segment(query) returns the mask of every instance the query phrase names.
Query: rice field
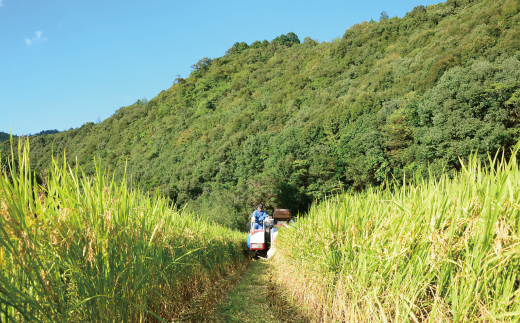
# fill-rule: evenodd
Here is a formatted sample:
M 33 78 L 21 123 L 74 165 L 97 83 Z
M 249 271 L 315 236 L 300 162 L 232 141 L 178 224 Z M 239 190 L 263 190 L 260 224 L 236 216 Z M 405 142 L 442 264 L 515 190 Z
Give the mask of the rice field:
M 29 157 L 29 141 L 17 153 L 18 164 L 14 164 L 15 156 L 0 156 L 2 161 L 11 160 L 10 166 L 1 170 L 0 181 L 0 322 L 171 322 L 186 302 L 242 263 L 245 235 L 219 226 L 172 207 L 161 197 L 149 197 L 125 182 L 116 183 L 109 173 L 98 165 L 95 176 L 85 176 L 80 167 L 70 168 L 64 157 L 61 162 L 55 161 L 43 183 L 38 184 L 31 172 Z
M 472 156 L 464 163 L 461 172 L 451 180 L 448 176 L 423 180 L 417 179 L 413 185 L 397 185 L 391 189 L 378 190 L 374 189 L 356 195 L 344 194 L 327 200 L 313 207 L 306 217 L 300 219 L 293 228 L 282 231 L 278 236 L 277 251 L 274 261 L 277 282 L 310 317 L 325 322 L 520 322 L 520 172 L 516 157 L 518 150 L 517 145 L 508 164 L 500 155 L 483 163 Z

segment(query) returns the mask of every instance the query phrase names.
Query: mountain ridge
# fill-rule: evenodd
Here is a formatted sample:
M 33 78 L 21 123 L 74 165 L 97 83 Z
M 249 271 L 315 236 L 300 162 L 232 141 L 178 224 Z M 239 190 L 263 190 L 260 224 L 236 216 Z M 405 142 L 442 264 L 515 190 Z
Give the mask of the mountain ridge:
M 342 190 L 361 190 L 370 186 L 385 186 L 388 178 L 411 178 L 421 173 L 460 169 L 458 158 L 478 149 L 480 155 L 492 154 L 517 143 L 520 89 L 520 2 L 516 0 L 450 0 L 439 5 L 417 6 L 404 17 L 357 24 L 347 30 L 341 40 L 321 44 L 307 37 L 302 42 L 292 33 L 278 37 L 271 42 L 235 43 L 222 58 L 204 58 L 195 64 L 189 78 L 176 78 L 174 85 L 149 101 L 140 100 L 133 105 L 119 109 L 109 118 L 98 124 L 88 123 L 81 127 L 53 135 L 31 138 L 31 160 L 36 162 L 34 169 L 41 170 L 49 164 L 51 154 L 58 156 L 66 151 L 70 161 L 76 159 L 88 175 L 94 168 L 94 156 L 98 157 L 120 177 L 125 171 L 146 190 L 159 192 L 181 206 L 186 206 L 231 227 L 240 227 L 254 204 L 262 201 L 268 208 L 287 207 L 295 212 L 306 210 L 311 203 Z
M 29 137 L 34 136 L 38 136 L 52 134 L 58 133 L 60 132 L 56 129 L 52 130 L 45 130 L 41 131 L 38 133 L 34 134 L 30 134 L 28 135 Z M 0 131 L 0 142 L 7 141 L 9 141 L 11 136 L 11 134 L 4 132 Z M 19 137 L 17 135 L 13 135 L 13 138 Z

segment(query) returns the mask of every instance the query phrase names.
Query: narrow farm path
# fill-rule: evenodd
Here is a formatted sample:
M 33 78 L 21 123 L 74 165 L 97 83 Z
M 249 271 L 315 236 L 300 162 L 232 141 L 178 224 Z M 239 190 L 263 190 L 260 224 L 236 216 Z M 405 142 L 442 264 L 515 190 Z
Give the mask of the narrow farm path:
M 252 322 L 258 323 L 263 322 L 305 322 L 304 320 L 297 318 L 297 315 L 288 315 L 286 307 L 282 312 L 280 309 L 281 304 L 269 280 L 270 274 L 269 263 L 262 260 L 252 261 L 250 269 L 238 280 L 236 285 L 229 290 L 220 303 L 216 304 L 213 310 L 207 314 L 206 321 L 211 322 L 247 323 Z
M 227 279 L 228 282 L 217 288 L 220 292 L 214 292 L 207 296 L 194 301 L 190 307 L 190 311 L 181 316 L 183 317 L 178 322 L 244 323 L 255 322 L 255 323 L 268 322 L 304 323 L 309 322 L 299 315 L 296 309 L 287 302 L 278 292 L 270 280 L 271 270 L 268 262 L 261 260 L 252 260 L 249 265 L 248 268 L 235 273 L 235 278 Z M 212 299 L 213 301 L 203 301 Z
M 251 267 L 237 283 L 227 294 L 223 300 L 218 304 L 212 312 L 208 313 L 207 322 L 280 322 L 277 318 L 267 299 L 268 289 L 266 278 L 268 274 L 268 263 L 259 260 L 252 263 Z

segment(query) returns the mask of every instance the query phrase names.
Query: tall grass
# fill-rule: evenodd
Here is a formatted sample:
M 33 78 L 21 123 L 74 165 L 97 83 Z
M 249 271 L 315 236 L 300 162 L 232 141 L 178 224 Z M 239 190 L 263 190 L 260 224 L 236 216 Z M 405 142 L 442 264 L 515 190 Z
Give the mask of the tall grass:
M 115 183 L 112 177 L 98 165 L 95 176 L 87 177 L 78 166 L 72 170 L 64 160 L 60 163 L 55 161 L 44 185 L 38 185 L 32 175 L 28 158 L 29 146 L 28 140 L 18 152 L 18 168 L 13 161 L 9 169 L 1 170 L 0 182 L 0 322 L 16 321 L 37 322 L 140 322 L 171 321 L 185 302 L 242 261 L 243 235 L 210 223 L 170 207 L 163 198 L 150 198 L 138 190 L 127 186 L 126 181 Z
M 508 164 L 503 158 L 490 159 L 487 167 L 472 155 L 454 180 L 445 175 L 438 179 L 420 180 L 414 185 L 405 185 L 382 191 L 370 190 L 362 194 L 338 196 L 313 207 L 307 216 L 299 220 L 294 228 L 285 230 L 279 234 L 274 265 L 278 281 L 310 315 L 320 321 L 363 322 L 516 322 L 520 321 L 520 172 L 516 157 L 518 146 Z

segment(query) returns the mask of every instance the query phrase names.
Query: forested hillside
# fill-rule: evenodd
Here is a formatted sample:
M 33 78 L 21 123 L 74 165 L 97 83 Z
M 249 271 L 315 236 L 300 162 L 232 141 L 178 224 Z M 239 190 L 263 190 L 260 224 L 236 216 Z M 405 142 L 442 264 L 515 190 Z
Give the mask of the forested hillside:
M 340 189 L 361 190 L 370 186 L 383 186 L 387 177 L 400 179 L 426 173 L 429 165 L 435 174 L 460 168 L 458 156 L 466 156 L 475 149 L 484 157 L 517 142 L 519 138 L 520 106 L 520 0 L 451 0 L 438 5 L 414 7 L 404 18 L 387 18 L 383 14 L 380 21 L 363 22 L 348 28 L 342 38 L 321 44 L 307 37 L 302 42 L 293 32 L 268 42 L 237 43 L 220 58 L 205 58 L 196 63 L 189 78 L 177 78 L 173 86 L 149 101 L 143 99 L 133 105 L 119 109 L 113 116 L 98 124 L 91 123 L 58 134 L 38 136 L 31 140 L 31 157 L 34 169 L 41 170 L 50 164 L 51 156 L 66 153 L 70 161 L 77 160 L 87 172 L 94 172 L 94 157 L 98 156 L 120 177 L 125 172 L 144 189 L 162 193 L 178 204 L 208 215 L 231 227 L 240 227 L 255 203 L 262 201 L 270 208 L 282 207 L 297 211 L 306 210 L 312 202 Z
M 9 140 L 10 136 L 9 134 L 4 132 L 0 132 L 0 142 L 2 142 L 8 140 Z
M 40 136 L 44 135 L 51 134 L 59 133 L 59 131 L 55 129 L 56 130 L 45 130 L 35 134 L 30 134 L 27 136 Z M 0 142 L 7 141 L 9 140 L 11 135 L 8 133 L 7 133 L 0 131 Z M 14 135 L 12 136 L 15 138 L 18 136 Z

